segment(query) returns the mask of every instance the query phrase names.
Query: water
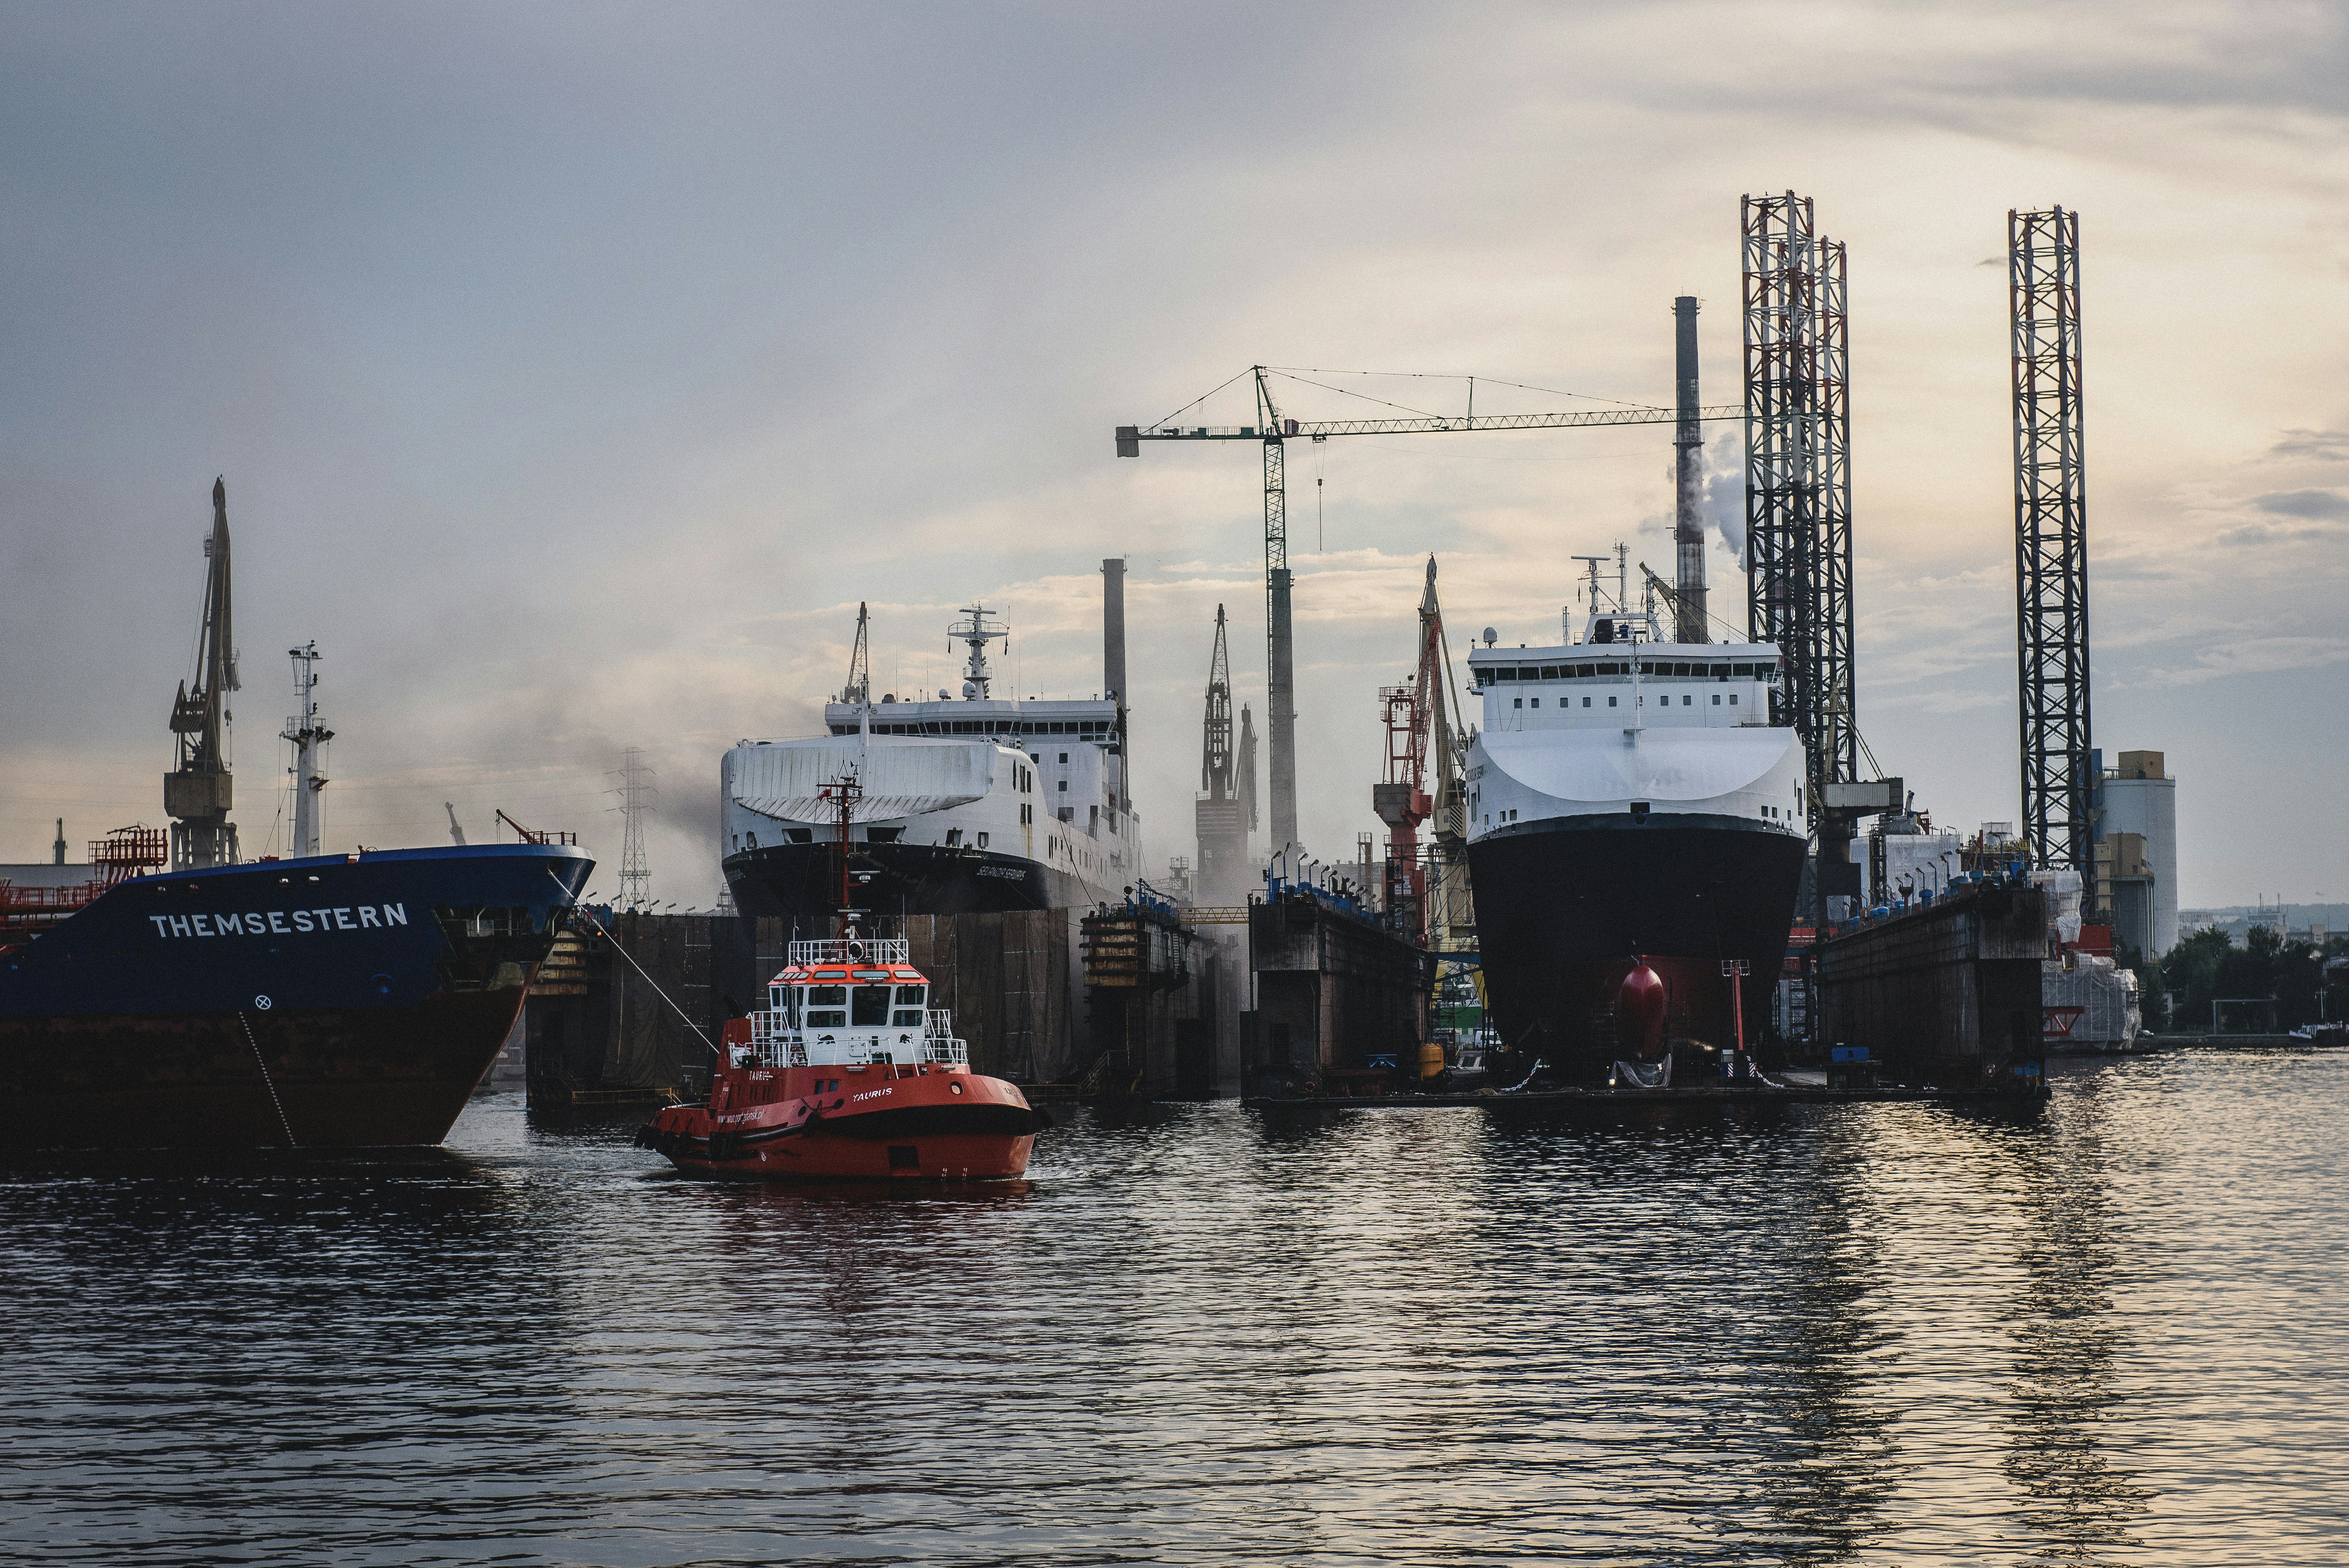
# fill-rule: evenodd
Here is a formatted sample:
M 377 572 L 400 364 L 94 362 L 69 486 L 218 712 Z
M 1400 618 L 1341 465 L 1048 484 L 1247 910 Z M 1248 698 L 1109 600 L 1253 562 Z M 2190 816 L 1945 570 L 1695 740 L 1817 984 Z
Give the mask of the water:
M 0 1554 L 56 1563 L 1472 1563 L 1484 1562 L 2332 1563 L 2349 1559 L 2349 1378 L 2342 1248 L 2349 1060 L 2337 1054 L 2181 1055 L 2063 1070 L 2044 1117 L 2020 1123 L 1904 1106 L 1799 1109 L 1739 1120 L 1499 1126 L 1476 1111 L 1371 1111 L 1285 1130 L 1226 1104 L 1047 1133 L 1025 1192 L 900 1196 L 710 1185 L 678 1179 L 626 1143 L 627 1124 L 534 1126 L 512 1098 L 477 1102 L 443 1152 L 387 1160 L 263 1157 L 197 1171 L 75 1161 L 0 1170 L 6 1398 L 0 1429 Z

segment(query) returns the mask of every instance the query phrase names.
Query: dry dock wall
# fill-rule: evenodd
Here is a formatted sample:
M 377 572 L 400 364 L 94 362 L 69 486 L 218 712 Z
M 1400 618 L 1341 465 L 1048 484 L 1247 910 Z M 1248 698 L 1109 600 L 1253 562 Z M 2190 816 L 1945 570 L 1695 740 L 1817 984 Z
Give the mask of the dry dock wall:
M 1382 927 L 1322 904 L 1309 894 L 1291 893 L 1276 902 L 1250 905 L 1249 944 L 1257 1006 L 1250 1018 L 1245 1047 L 1244 1091 L 1249 1095 L 1308 1092 L 1333 1069 L 1358 1068 L 1371 1056 L 1392 1055 L 1408 1068 L 1428 1034 L 1428 1011 L 1436 960 Z
M 1889 1079 L 1955 1089 L 1976 1088 L 2005 1076 L 2011 1063 L 2038 1059 L 2042 1049 L 2042 965 L 2048 943 L 2043 891 L 2025 885 L 1968 888 L 1907 913 L 1874 922 L 1817 944 L 1812 952 L 1819 1017 L 1815 1039 L 1823 1047 L 1865 1047 Z

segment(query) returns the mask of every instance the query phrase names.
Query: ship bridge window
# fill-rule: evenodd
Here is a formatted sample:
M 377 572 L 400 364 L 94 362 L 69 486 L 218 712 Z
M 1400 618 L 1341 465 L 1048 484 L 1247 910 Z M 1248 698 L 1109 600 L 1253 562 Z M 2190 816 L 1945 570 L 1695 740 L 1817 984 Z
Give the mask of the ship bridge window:
M 854 1026 L 885 1026 L 889 1020 L 891 987 L 884 985 L 860 985 L 854 988 L 850 1025 Z
M 786 829 L 786 838 L 792 843 L 810 843 L 812 839 L 812 830 L 806 828 Z M 756 847 L 755 834 L 751 836 L 752 847 Z
M 1732 673 L 1732 666 L 1727 664 L 1714 664 L 1710 666 L 1710 672 L 1716 678 L 1728 678 Z
M 805 1026 L 810 1028 L 842 1027 L 847 1024 L 846 987 L 839 985 L 808 986 L 805 992 L 807 1010 Z
M 1543 665 L 1539 669 L 1540 677 L 1545 680 L 1559 678 L 1559 666 L 1552 665 Z

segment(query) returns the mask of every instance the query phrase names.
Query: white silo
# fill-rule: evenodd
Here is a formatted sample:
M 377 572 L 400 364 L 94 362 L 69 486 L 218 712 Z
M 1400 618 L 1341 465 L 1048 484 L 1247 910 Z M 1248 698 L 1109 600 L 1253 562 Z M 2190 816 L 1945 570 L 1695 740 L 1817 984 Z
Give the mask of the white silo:
M 2114 775 L 2102 780 L 2103 807 L 2098 824 L 2099 836 L 2109 842 L 2117 835 L 2135 835 L 2142 841 L 2145 868 L 2151 874 L 2141 903 L 2131 886 L 2116 882 L 2115 889 L 2116 934 L 2140 947 L 2149 958 L 2167 953 L 2178 937 L 2178 908 L 2175 780 L 2166 775 L 2164 753 L 2157 751 L 2123 751 Z

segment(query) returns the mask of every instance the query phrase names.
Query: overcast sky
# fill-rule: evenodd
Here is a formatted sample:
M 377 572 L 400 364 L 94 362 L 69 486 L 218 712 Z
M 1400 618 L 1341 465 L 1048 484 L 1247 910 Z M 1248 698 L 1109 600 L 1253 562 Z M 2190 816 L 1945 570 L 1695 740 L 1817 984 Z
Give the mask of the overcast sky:
M 236 552 L 238 814 L 248 854 L 280 847 L 289 645 L 316 637 L 330 727 L 327 847 L 446 841 L 445 799 L 478 841 L 498 807 L 618 858 L 608 772 L 633 744 L 660 773 L 650 852 L 662 899 L 714 898 L 718 758 L 736 738 L 809 734 L 843 676 L 857 601 L 873 603 L 875 682 L 897 691 L 950 681 L 944 624 L 976 594 L 1010 622 L 1023 693 L 1099 690 L 1099 561 L 1127 556 L 1140 803 L 1152 860 L 1186 852 L 1211 620 L 1227 603 L 1240 695 L 1262 714 L 1261 524 L 1253 448 L 1158 447 L 1116 460 L 1111 428 L 1165 415 L 1250 364 L 1462 374 L 1630 402 L 1670 399 L 1672 295 L 1700 294 L 1708 402 L 1737 400 L 1738 197 L 1795 189 L 1849 247 L 1860 728 L 1943 824 L 2018 815 L 2004 215 L 2060 202 L 2082 213 L 2096 740 L 2167 752 L 2178 786 L 2185 903 L 2349 896 L 2344 660 L 2349 660 L 2349 34 L 2341 5 L 177 5 L 0 7 L 0 860 L 45 859 L 58 815 L 73 844 L 160 810 L 171 695 L 191 668 L 212 478 L 226 476 Z M 1336 440 L 1290 455 L 1303 830 L 1319 853 L 1350 853 L 1381 755 L 1374 688 L 1405 673 L 1423 558 L 1435 552 L 1456 653 L 1486 624 L 1510 642 L 1554 641 L 1573 562 L 1620 540 L 1669 573 L 1669 429 Z M 1458 407 L 1459 382 L 1351 382 L 1415 407 Z M 1708 458 L 1734 490 L 1739 432 L 1713 425 Z M 1733 557 L 1715 544 L 1716 603 L 1743 604 Z M 1575 406 L 1480 385 L 1485 407 Z M 1342 400 L 1308 389 L 1289 413 L 1337 414 Z

